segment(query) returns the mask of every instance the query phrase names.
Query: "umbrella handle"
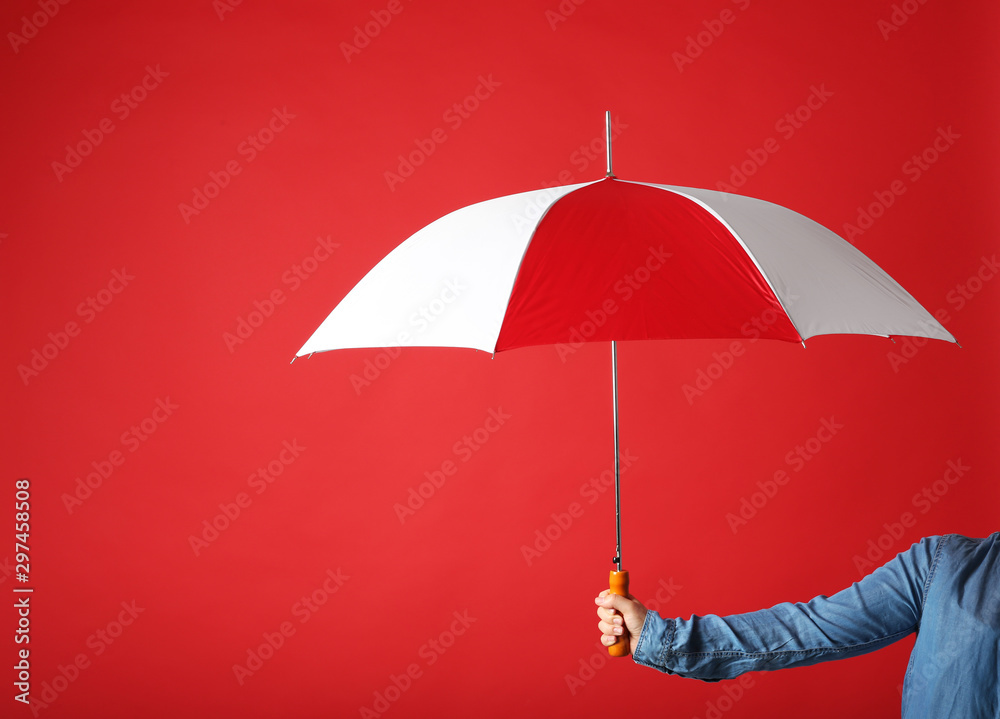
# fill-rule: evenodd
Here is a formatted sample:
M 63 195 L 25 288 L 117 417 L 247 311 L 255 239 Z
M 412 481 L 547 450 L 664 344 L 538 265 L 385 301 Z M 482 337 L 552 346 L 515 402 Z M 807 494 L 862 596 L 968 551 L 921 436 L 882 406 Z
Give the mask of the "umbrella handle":
M 628 571 L 617 571 L 611 570 L 609 579 L 610 591 L 611 593 L 622 596 L 629 596 L 629 575 Z M 618 657 L 628 656 L 630 652 L 630 640 L 627 628 L 623 626 L 623 634 L 618 637 L 618 641 L 614 644 L 608 647 L 609 656 Z

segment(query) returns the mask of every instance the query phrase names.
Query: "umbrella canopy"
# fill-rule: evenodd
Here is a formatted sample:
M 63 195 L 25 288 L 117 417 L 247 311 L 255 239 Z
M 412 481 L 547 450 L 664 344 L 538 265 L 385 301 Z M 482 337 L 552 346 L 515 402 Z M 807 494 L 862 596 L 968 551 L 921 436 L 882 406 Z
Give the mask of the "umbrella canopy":
M 716 191 L 625 181 L 610 176 L 598 181 L 515 194 L 466 206 L 427 225 L 392 251 L 352 289 L 298 352 L 296 356 L 343 348 L 414 346 L 468 347 L 493 353 L 530 345 L 617 340 L 744 337 L 751 322 L 755 336 L 797 342 L 822 334 L 907 335 L 955 341 L 951 334 L 881 268 L 833 232 L 797 212 L 762 200 Z
M 619 180 L 611 171 L 610 116 L 608 112 L 608 170 L 605 179 L 500 197 L 459 209 L 422 228 L 385 257 L 343 299 L 298 352 L 297 356 L 335 349 L 371 347 L 432 346 L 472 348 L 494 353 L 531 345 L 611 341 L 615 456 L 616 553 L 609 579 L 612 593 L 628 595 L 628 571 L 622 571 L 617 373 L 617 340 L 756 337 L 798 342 L 822 334 L 908 335 L 955 341 L 939 322 L 874 262 L 822 225 L 779 205 L 730 193 Z M 627 655 L 627 639 L 608 648 L 613 657 Z

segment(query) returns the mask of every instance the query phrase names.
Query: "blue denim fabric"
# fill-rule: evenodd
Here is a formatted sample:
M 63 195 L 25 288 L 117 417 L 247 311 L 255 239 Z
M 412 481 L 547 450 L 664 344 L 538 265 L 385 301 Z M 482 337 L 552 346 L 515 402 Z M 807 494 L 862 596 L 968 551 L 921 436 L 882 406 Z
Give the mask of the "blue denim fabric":
M 981 540 L 955 535 L 925 538 L 849 588 L 828 597 L 820 595 L 806 603 L 782 603 L 769 609 L 723 617 L 713 615 L 666 619 L 649 611 L 634 654 L 635 662 L 668 673 L 710 681 L 732 678 L 746 672 L 802 666 L 860 655 L 882 648 L 916 631 L 917 637 L 905 675 L 902 702 L 902 718 L 1000 719 L 1000 532 Z

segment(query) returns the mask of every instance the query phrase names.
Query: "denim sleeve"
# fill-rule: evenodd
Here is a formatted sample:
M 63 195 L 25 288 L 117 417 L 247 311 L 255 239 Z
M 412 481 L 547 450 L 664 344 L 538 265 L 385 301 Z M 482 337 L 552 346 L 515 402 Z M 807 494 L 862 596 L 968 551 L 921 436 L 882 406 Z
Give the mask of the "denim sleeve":
M 762 671 L 807 665 L 864 654 L 884 647 L 917 630 L 942 538 L 933 537 L 924 539 L 851 586 L 829 597 L 820 595 L 805 603 L 782 603 L 768 609 L 723 617 L 712 615 L 665 619 L 653 612 L 648 613 L 634 653 L 635 662 L 668 673 L 710 681 L 732 678 L 751 671 Z

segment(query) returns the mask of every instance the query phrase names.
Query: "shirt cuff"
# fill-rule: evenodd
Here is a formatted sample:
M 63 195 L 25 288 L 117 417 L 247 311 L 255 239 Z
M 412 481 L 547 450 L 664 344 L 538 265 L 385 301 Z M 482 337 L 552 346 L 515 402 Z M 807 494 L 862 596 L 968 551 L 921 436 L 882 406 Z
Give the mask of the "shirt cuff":
M 648 611 L 645 618 L 633 656 L 633 660 L 638 664 L 656 669 L 662 672 L 668 672 L 665 661 L 665 657 L 674 636 L 675 624 L 673 619 L 665 619 L 653 611 Z

